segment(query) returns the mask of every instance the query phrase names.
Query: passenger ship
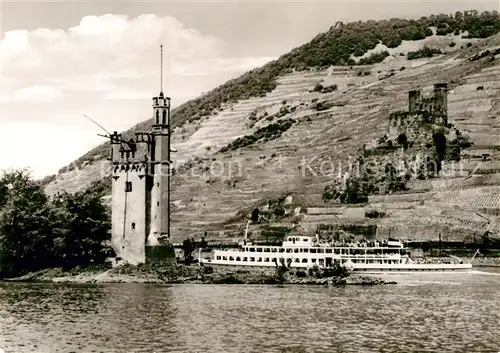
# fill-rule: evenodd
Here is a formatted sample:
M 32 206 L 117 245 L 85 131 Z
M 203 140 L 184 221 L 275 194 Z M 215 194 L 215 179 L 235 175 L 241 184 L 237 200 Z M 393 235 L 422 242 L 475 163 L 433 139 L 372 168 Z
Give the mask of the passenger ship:
M 281 246 L 266 246 L 254 245 L 246 240 L 246 235 L 245 240 L 239 249 L 214 250 L 213 259 L 199 259 L 201 263 L 213 265 L 272 267 L 282 262 L 289 263 L 291 268 L 311 268 L 316 266 L 320 268 L 327 268 L 337 264 L 345 267 L 351 271 L 367 273 L 407 272 L 424 271 L 467 271 L 472 269 L 472 262 L 465 263 L 456 257 L 451 257 L 450 263 L 419 263 L 411 259 L 403 245 L 399 240 L 390 240 L 384 243 L 364 244 L 344 244 L 333 246 L 327 243 L 321 243 L 317 236 L 288 236 Z

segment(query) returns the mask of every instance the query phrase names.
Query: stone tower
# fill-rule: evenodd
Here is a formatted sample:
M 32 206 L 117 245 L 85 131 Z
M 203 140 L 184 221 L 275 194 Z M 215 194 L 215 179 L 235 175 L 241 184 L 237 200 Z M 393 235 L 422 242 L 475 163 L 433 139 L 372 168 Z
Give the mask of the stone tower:
M 145 248 L 146 236 L 150 229 L 150 205 L 152 182 L 152 175 L 149 160 L 151 146 L 149 134 L 137 134 L 137 141 L 131 139 L 127 141 L 122 140 L 122 135 L 115 132 L 111 137 L 112 163 L 112 244 L 118 259 L 134 265 L 145 261 Z
M 411 113 L 419 112 L 417 111 L 420 109 L 421 99 L 421 91 L 419 90 L 411 90 L 413 91 L 409 91 L 409 107 L 408 111 Z
M 429 97 L 423 97 L 420 90 L 415 90 L 409 91 L 408 100 L 408 112 L 411 114 L 418 114 L 425 113 L 433 117 L 432 118 L 434 123 L 442 125 L 447 125 L 447 101 L 448 87 L 447 83 L 435 83 L 433 94 Z
M 153 98 L 153 115 L 151 132 L 135 133 L 135 139 L 124 140 L 121 134 L 114 132 L 111 136 L 112 188 L 112 244 L 117 256 L 117 261 L 133 264 L 143 263 L 147 260 L 174 256 L 173 249 L 169 242 L 170 234 L 170 120 L 170 97 L 165 97 L 161 88 L 159 96 Z
M 152 202 L 151 205 L 151 227 L 147 246 L 159 246 L 161 241 L 169 238 L 170 179 L 170 101 L 170 97 L 164 97 L 163 91 L 158 96 L 153 98 L 154 123 L 151 135 L 153 143 L 152 157 L 153 177 Z
M 448 108 L 447 99 L 448 91 L 448 87 L 447 83 L 438 83 L 434 85 L 434 90 L 435 112 L 436 114 L 441 121 L 439 122 L 443 125 L 448 125 L 448 116 L 447 112 Z

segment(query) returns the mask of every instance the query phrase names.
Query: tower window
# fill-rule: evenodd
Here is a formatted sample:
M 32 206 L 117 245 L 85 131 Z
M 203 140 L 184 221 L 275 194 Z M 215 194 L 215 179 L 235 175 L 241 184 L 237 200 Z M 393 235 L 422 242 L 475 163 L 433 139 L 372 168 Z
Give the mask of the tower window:
M 156 114 L 156 124 L 159 124 L 160 116 L 159 117 L 159 112 L 157 109 Z
M 163 110 L 162 115 L 162 124 L 164 125 L 166 124 L 166 120 L 167 112 L 166 110 Z
M 132 190 L 132 182 L 126 182 L 125 189 L 126 192 L 131 192 Z
M 157 202 L 157 206 L 161 205 L 160 204 L 158 200 Z
M 158 181 L 157 186 L 158 188 L 160 185 Z
M 131 223 L 131 226 L 132 230 L 135 230 L 135 223 Z

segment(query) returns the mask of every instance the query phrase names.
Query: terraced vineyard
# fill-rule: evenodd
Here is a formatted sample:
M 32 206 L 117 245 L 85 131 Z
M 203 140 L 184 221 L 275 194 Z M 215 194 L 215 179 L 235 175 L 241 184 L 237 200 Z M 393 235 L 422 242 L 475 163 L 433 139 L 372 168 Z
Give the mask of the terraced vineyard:
M 434 57 L 410 61 L 395 48 L 382 63 L 366 66 L 332 66 L 327 69 L 295 72 L 279 77 L 276 88 L 264 96 L 224 105 L 221 110 L 211 116 L 176 127 L 173 136 L 176 170 L 173 180 L 172 238 L 176 242 L 188 236 L 200 237 L 207 231 L 210 239 L 231 241 L 240 236 L 250 210 L 271 200 L 293 195 L 292 203 L 299 215 L 292 219 L 306 231 L 314 232 L 319 225 L 378 225 L 377 236 L 384 237 L 390 234 L 412 240 L 463 239 L 484 233 L 486 229 L 498 235 L 500 227 L 500 55 L 489 59 L 470 61 L 473 56 L 488 49 L 493 52 L 500 44 L 500 35 L 481 40 L 469 40 L 474 45 L 449 47 L 451 41 L 460 42 L 458 37 L 451 34 L 446 37 L 433 36 L 413 43 L 412 49 L 431 42 L 441 47 L 447 54 Z M 372 196 L 366 205 L 327 205 L 321 200 L 324 187 L 344 169 L 361 148 L 387 132 L 390 112 L 407 108 L 409 90 L 416 89 L 428 90 L 441 81 L 448 83 L 450 89 L 448 97 L 448 120 L 469 137 L 475 145 L 463 152 L 460 166 L 445 165 L 440 178 L 412 181 L 406 194 Z M 62 173 L 46 187 L 50 194 L 62 189 L 72 191 L 87 187 L 92 182 L 107 175 L 109 167 L 99 154 L 94 161 L 72 171 Z M 259 140 L 245 147 L 220 153 L 221 148 L 246 135 L 251 135 L 260 128 L 287 119 L 294 119 L 291 127 L 276 138 Z M 369 209 L 382 210 L 386 216 L 379 218 L 365 217 Z M 324 87 L 337 87 L 322 92 L 314 87 L 319 83 Z

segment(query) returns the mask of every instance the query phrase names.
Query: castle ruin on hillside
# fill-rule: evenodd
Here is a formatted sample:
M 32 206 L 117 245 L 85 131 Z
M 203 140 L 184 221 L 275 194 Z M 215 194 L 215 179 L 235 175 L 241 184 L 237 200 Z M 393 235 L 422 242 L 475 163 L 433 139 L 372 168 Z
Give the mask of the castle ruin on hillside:
M 449 136 L 449 131 L 447 105 L 447 83 L 436 83 L 433 94 L 424 96 L 419 90 L 408 91 L 408 111 L 396 111 L 390 114 L 387 133 L 372 143 L 363 145 L 363 163 L 367 162 L 381 166 L 387 166 L 380 175 L 380 179 L 376 182 L 379 192 L 387 192 L 398 191 L 405 188 L 405 183 L 412 178 L 421 179 L 438 175 L 447 152 L 453 155 L 457 154 L 456 144 L 450 147 L 449 151 L 446 150 L 446 140 Z M 387 175 L 387 170 L 393 170 L 397 176 L 394 183 Z M 404 176 L 405 182 L 400 178 Z
M 446 127 L 448 123 L 447 104 L 447 98 L 448 90 L 447 83 L 438 83 L 434 85 L 433 95 L 427 96 L 423 96 L 420 90 L 413 90 L 408 92 L 408 111 L 396 112 L 392 113 L 389 118 L 389 124 L 388 139 L 394 139 L 403 133 L 408 137 L 414 136 L 419 128 L 426 124 L 436 125 Z
M 411 114 L 425 112 L 430 115 L 432 115 L 444 120 L 439 121 L 442 124 L 447 124 L 447 83 L 438 83 L 434 85 L 434 94 L 429 97 L 423 97 L 420 90 L 413 90 L 409 92 L 409 113 Z
M 363 152 L 364 156 L 377 155 L 384 155 L 399 148 L 404 147 L 398 141 L 404 135 L 403 141 L 411 141 L 418 144 L 426 134 L 427 128 L 432 127 L 448 127 L 447 97 L 448 91 L 447 83 L 436 83 L 432 94 L 424 96 L 420 90 L 413 90 L 408 92 L 408 110 L 392 112 L 389 117 L 388 129 L 386 135 L 375 142 L 363 145 Z

